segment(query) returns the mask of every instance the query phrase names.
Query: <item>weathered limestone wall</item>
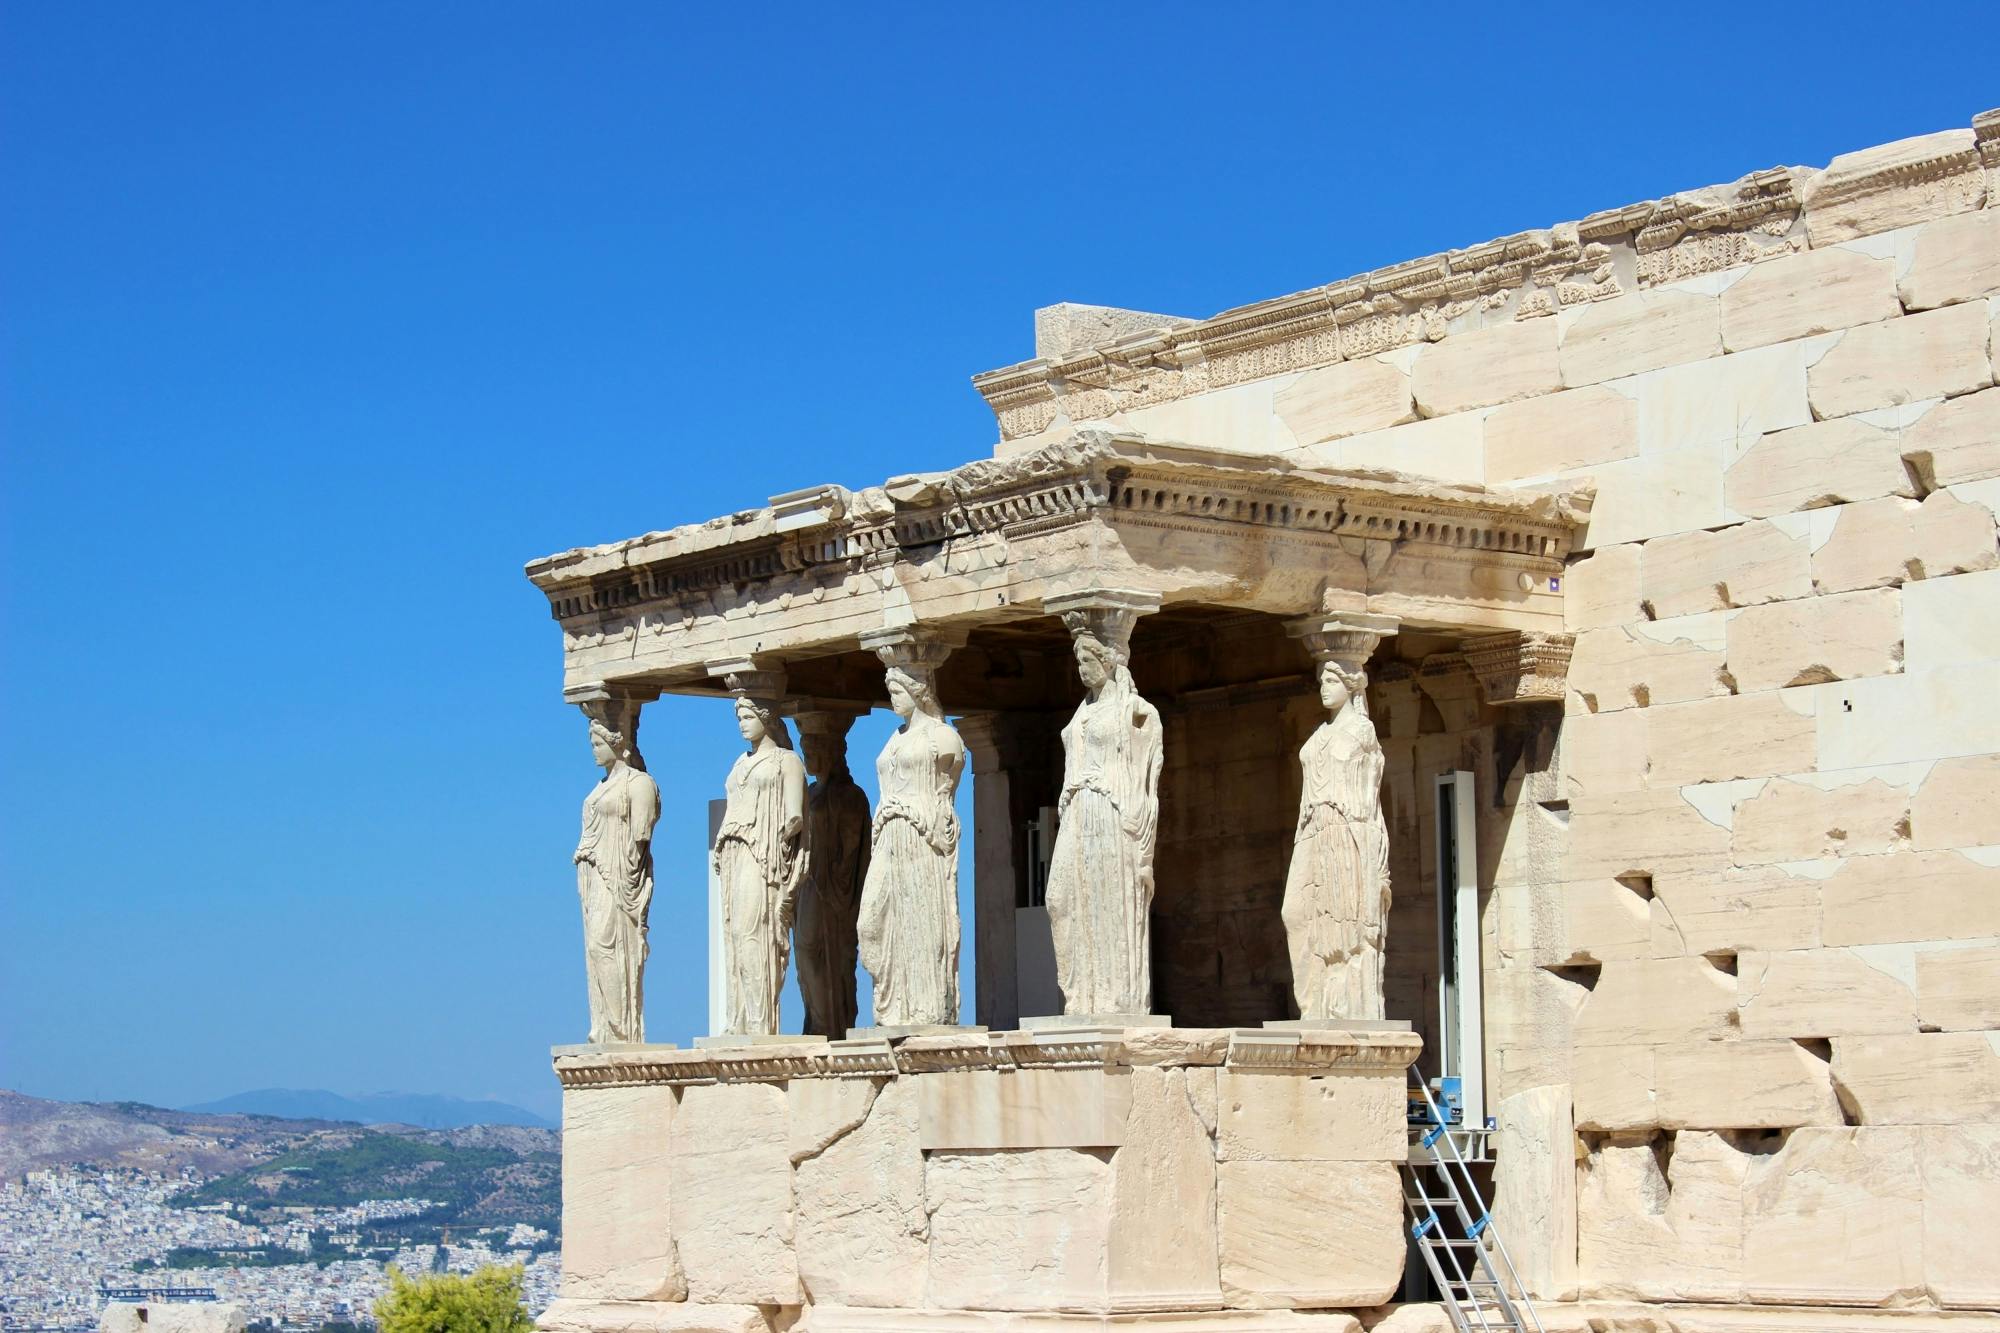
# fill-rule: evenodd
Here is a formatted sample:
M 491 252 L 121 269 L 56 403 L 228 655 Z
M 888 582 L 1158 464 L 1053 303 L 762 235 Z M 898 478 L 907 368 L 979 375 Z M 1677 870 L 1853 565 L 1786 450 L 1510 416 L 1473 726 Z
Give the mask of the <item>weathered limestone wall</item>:
M 2000 1208 L 2000 542 L 2000 112 L 1965 128 L 1607 214 L 1100 348 L 1097 391 L 1052 359 L 980 378 L 1002 419 L 1004 453 L 1086 419 L 1252 453 L 1516 485 L 1592 477 L 1597 505 L 1563 588 L 1575 649 L 1561 722 L 1530 717 L 1469 747 L 1498 818 L 1482 821 L 1488 1079 L 1501 1125 L 1501 1226 L 1541 1295 L 1727 1303 L 2000 1309 L 2000 1274 L 1981 1226 Z M 1464 727 L 1398 730 L 1385 721 L 1392 827 L 1407 860 L 1413 782 Z M 1428 885 L 1429 835 L 1417 828 L 1418 873 Z
M 1378 1306 L 1396 1290 L 1403 1268 L 1404 1071 L 1418 1046 L 1408 1034 L 1137 1029 L 912 1038 L 902 1043 L 810 1041 L 702 1052 L 659 1047 L 575 1048 L 556 1057 L 565 1086 L 564 1267 L 561 1297 L 539 1323 L 546 1331 L 673 1330 L 714 1333 L 1009 1326 L 1031 1314 L 1039 1327 L 1101 1327 L 1158 1313 L 1177 1328 L 1359 1330 L 1345 1311 Z

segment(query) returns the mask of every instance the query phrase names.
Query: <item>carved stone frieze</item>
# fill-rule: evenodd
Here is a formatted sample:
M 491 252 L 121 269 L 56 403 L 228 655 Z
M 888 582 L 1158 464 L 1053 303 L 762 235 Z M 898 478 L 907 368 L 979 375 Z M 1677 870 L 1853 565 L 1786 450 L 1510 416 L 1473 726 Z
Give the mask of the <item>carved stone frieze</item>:
M 1034 553 L 1034 541 L 1084 527 L 1199 533 L 1223 540 L 1326 542 L 1357 538 L 1554 564 L 1566 556 L 1591 503 L 1587 484 L 1557 493 L 1431 482 L 1390 473 L 1325 471 L 1089 430 L 1012 458 L 975 461 L 950 472 L 907 477 L 816 506 L 769 508 L 603 546 L 569 551 L 531 562 L 527 575 L 543 590 L 573 652 L 615 645 L 636 657 L 724 605 L 732 618 L 792 617 L 835 596 L 853 597 L 866 589 L 855 577 L 882 566 L 936 559 L 956 568 L 1006 566 Z
M 1004 440 L 1039 434 L 1061 419 L 1080 423 L 1253 380 L 1370 356 L 1504 321 L 1535 318 L 1623 294 L 1750 264 L 1805 249 L 1804 197 L 1814 172 L 1778 166 L 1732 182 L 1598 212 L 1583 219 L 1385 267 L 1339 282 L 1160 328 L 975 375 L 972 381 L 996 415 Z M 1988 112 L 1974 120 L 1974 145 L 1840 179 L 1816 195 L 1816 205 L 1922 183 L 2000 163 L 2000 118 Z
M 1572 635 L 1547 633 L 1505 633 L 1465 640 L 1459 647 L 1465 663 L 1478 680 L 1487 703 L 1498 705 L 1562 701 L 1574 641 Z
M 763 1082 L 810 1078 L 894 1078 L 932 1073 L 1021 1068 L 1213 1067 L 1221 1033 L 1200 1029 L 1109 1027 L 919 1036 L 896 1040 L 828 1041 L 804 1038 L 797 1042 L 690 1050 L 671 1047 L 557 1047 L 552 1053 L 555 1072 L 564 1088 Z M 1419 1050 L 1420 1039 L 1411 1033 L 1392 1031 L 1343 1031 L 1334 1023 L 1325 1031 L 1238 1030 L 1228 1035 L 1223 1067 L 1310 1070 L 1390 1070 L 1400 1074 Z

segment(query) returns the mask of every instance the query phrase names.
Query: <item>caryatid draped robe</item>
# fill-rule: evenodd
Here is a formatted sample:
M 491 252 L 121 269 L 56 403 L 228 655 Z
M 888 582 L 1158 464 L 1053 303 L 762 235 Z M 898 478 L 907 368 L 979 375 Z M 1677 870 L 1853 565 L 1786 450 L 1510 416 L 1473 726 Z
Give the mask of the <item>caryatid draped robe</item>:
M 779 997 L 785 974 L 796 893 L 807 863 L 802 828 L 787 836 L 786 788 L 790 773 L 803 785 L 803 765 L 796 752 L 771 745 L 738 757 L 726 782 L 726 808 L 712 853 L 720 884 L 728 1034 L 771 1035 L 778 1031 Z
M 1384 1016 L 1383 953 L 1390 898 L 1387 834 L 1380 796 L 1385 764 L 1373 722 L 1355 702 L 1348 702 L 1336 716 L 1316 729 L 1301 751 L 1303 782 L 1299 816 L 1281 911 L 1288 938 L 1295 995 L 1302 1019 L 1380 1019 Z
M 959 1021 L 958 964 L 960 937 L 957 888 L 959 831 L 954 806 L 955 791 L 964 762 L 964 745 L 955 731 L 941 719 L 913 720 L 891 737 L 878 759 L 879 800 L 859 922 L 860 957 L 874 980 L 874 1021 L 881 1026 L 951 1025 Z
M 649 774 L 621 763 L 594 787 L 583 804 L 581 839 L 574 854 L 584 925 L 591 1043 L 643 1043 L 643 971 L 648 952 L 647 919 L 653 889 L 650 838 L 659 813 L 658 788 Z
M 1086 699 L 1062 732 L 1066 766 L 1046 898 L 1051 924 L 1058 980 L 1066 1014 L 1143 1014 L 1150 1009 L 1150 908 L 1154 887 L 1153 866 L 1158 824 L 1157 788 L 1163 754 L 1160 717 L 1120 667 L 1095 700 Z
M 808 865 L 799 893 L 794 936 L 799 984 L 805 1012 L 804 1032 L 841 1039 L 856 1022 L 857 919 L 862 888 L 870 859 L 870 813 L 867 795 L 843 769 L 835 777 L 814 782 L 808 792 L 806 813 Z

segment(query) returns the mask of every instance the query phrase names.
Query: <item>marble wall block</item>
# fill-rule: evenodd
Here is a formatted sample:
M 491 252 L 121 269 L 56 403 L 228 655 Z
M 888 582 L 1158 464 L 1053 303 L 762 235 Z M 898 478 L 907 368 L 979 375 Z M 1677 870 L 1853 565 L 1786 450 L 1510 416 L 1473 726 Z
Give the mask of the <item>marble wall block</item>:
M 1366 1308 L 1386 1302 L 1401 1279 L 1404 1259 L 1401 1185 L 1397 1166 L 1391 1162 L 1224 1161 L 1218 1165 L 1218 1212 L 1221 1286 L 1231 1308 Z
M 689 1300 L 702 1303 L 796 1305 L 803 1298 L 794 1243 L 793 1187 L 785 1088 L 771 1083 L 728 1083 L 685 1088 L 669 1139 L 672 1229 L 686 1277 Z
M 562 1293 L 565 1298 L 660 1301 L 680 1301 L 688 1292 L 674 1242 L 670 1203 L 673 1193 L 669 1144 L 678 1106 L 676 1090 L 665 1085 L 566 1092 L 564 1098 L 562 1187 L 564 1216 Z

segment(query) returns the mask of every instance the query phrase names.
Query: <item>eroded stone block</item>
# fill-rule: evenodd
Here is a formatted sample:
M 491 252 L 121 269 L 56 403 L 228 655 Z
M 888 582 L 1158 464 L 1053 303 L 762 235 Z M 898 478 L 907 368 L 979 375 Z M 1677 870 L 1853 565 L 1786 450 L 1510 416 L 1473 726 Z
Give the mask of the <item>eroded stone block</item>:
M 1644 785 L 1647 746 L 1644 709 L 1625 709 L 1609 713 L 1571 713 L 1563 722 L 1560 743 L 1560 763 L 1568 795 L 1606 795 L 1637 790 Z
M 1388 360 L 1370 358 L 1339 363 L 1304 372 L 1276 394 L 1273 411 L 1303 446 L 1403 424 L 1417 419 L 1408 373 Z
M 1812 588 L 1806 538 L 1790 534 L 1765 520 L 1732 525 L 1719 531 L 1691 532 L 1659 539 L 1646 544 L 1643 563 L 1645 601 L 1659 619 L 1806 596 Z
M 1986 506 L 1964 501 L 1940 490 L 1919 503 L 1894 496 L 1840 507 L 1827 539 L 1816 547 L 1811 558 L 1813 583 L 1822 593 L 1898 584 L 1911 580 L 1993 568 L 2000 564 L 1996 549 L 1994 515 Z
M 1640 291 L 1589 305 L 1571 320 L 1564 320 L 1560 346 L 1560 368 L 1565 385 L 1588 385 L 1719 355 L 1722 350 L 1720 305 L 1714 296 L 1683 290 Z
M 1654 914 L 1654 952 L 1659 955 L 1679 953 L 1699 955 L 1808 949 L 1819 945 L 1820 900 L 1818 879 L 1792 874 L 1775 865 L 1707 871 L 1671 872 L 1652 878 L 1657 910 Z
M 1602 962 L 1648 957 L 1652 954 L 1651 893 L 1643 894 L 1618 880 L 1592 880 L 1561 885 L 1564 933 L 1556 957 L 1547 961 L 1560 965 Z
M 1406 1145 L 1405 1090 L 1402 1081 L 1377 1075 L 1333 1073 L 1310 1077 L 1223 1069 L 1217 1079 L 1219 1126 L 1217 1149 L 1220 1161 L 1382 1161 L 1399 1159 Z
M 1808 398 L 1815 416 L 1821 420 L 1885 407 L 1971 392 L 1992 383 L 1992 367 L 1988 350 L 1988 316 L 1983 304 L 1973 303 L 1916 314 L 1847 331 L 1808 371 Z
M 1657 784 L 1694 784 L 1808 771 L 1816 766 L 1815 698 L 1804 690 L 1772 690 L 1669 705 L 1648 710 L 1648 781 Z
M 1576 1193 L 1577 1169 L 1569 1087 L 1552 1084 L 1505 1098 L 1496 1108 L 1497 1147 L 1492 1214 L 1527 1295 L 1538 1301 L 1573 1298 L 1576 1288 Z
M 1216 1145 L 1201 1115 L 1202 1087 L 1213 1088 L 1217 1075 L 1214 1069 L 1138 1068 L 1131 1073 L 1132 1092 L 1125 1142 L 1111 1161 L 1108 1273 L 1110 1303 L 1115 1308 L 1201 1309 L 1220 1303 L 1216 1215 Z
M 1688 616 L 1665 622 L 1642 622 L 1591 630 L 1576 637 L 1566 684 L 1590 711 L 1599 712 L 1700 699 L 1728 693 L 1725 674 L 1724 625 L 1720 618 Z
M 1653 1046 L 1594 1046 L 1577 1049 L 1572 1066 L 1572 1088 L 1575 1128 L 1585 1131 L 1622 1131 L 1649 1128 L 1657 1125 L 1655 1051 Z
M 688 1299 L 697 1303 L 793 1305 L 802 1299 L 793 1244 L 792 1176 L 786 1090 L 778 1084 L 731 1083 L 686 1087 L 668 1139 L 672 1179 L 670 1204 L 674 1238 L 687 1282 Z
M 1823 789 L 1803 782 L 1778 779 L 1736 807 L 1732 829 L 1732 854 L 1738 865 L 1757 866 L 1810 860 L 1826 856 L 1873 854 L 1891 850 L 1904 843 L 1910 801 L 1902 790 L 1876 778 Z
M 2000 569 L 1924 579 L 1906 584 L 1902 596 L 1906 665 L 1911 672 L 1923 672 L 1962 666 L 1975 666 L 2000 660 Z
M 1841 418 L 1809 424 L 1763 436 L 1727 468 L 1724 496 L 1729 508 L 1748 517 L 1764 517 L 1893 495 L 1914 495 L 1914 484 L 1904 464 L 1899 432 L 1853 418 Z
M 678 1301 L 687 1293 L 675 1246 L 670 1205 L 673 1184 L 668 1142 L 678 1106 L 675 1089 L 663 1086 L 566 1089 L 563 1099 L 563 1293 L 566 1298 Z
M 1915 954 L 1915 967 L 1920 1025 L 1945 1031 L 2000 1029 L 2000 946 L 1926 949 Z
M 1553 318 L 1505 324 L 1457 334 L 1419 350 L 1412 375 L 1415 400 L 1425 416 L 1435 417 L 1554 392 L 1562 387 L 1558 358 L 1558 331 Z
M 926 1156 L 926 1197 L 930 1211 L 929 1304 L 936 1307 L 997 1310 L 1098 1309 L 1104 1304 L 1111 1173 L 1108 1151 L 1057 1148 L 1016 1151 L 933 1152 Z
M 1995 1198 L 2000 1196 L 2000 1125 L 1931 1126 L 1917 1131 L 1921 1161 L 1922 1245 L 1925 1281 L 1934 1299 L 1946 1307 L 1990 1309 L 2000 1306 L 2000 1265 L 1994 1264 L 1991 1232 Z
M 1900 449 L 1917 473 L 1933 488 L 1953 485 L 2000 476 L 2000 389 L 1989 389 L 1944 401 L 1933 407 L 1904 432 Z
M 929 1074 L 919 1081 L 923 1147 L 927 1150 L 1115 1147 L 1122 1142 L 1131 1102 L 1132 1081 L 1125 1071 L 1080 1067 L 1035 1069 L 958 1071 Z
M 1863 676 L 1888 674 L 1902 669 L 1904 655 L 1904 625 L 1901 602 L 1895 588 L 1881 588 L 1749 607 L 1732 618 L 1727 627 L 1727 667 L 1739 690 L 1745 693 Z
M 1727 862 L 1729 832 L 1706 818 L 1673 789 L 1573 795 L 1571 802 L 1570 841 L 1563 877 L 1570 881 L 1613 878 L 1634 873 L 1658 875 L 1670 872 L 1718 868 Z
M 1822 886 L 1822 940 L 1828 946 L 2000 937 L 2000 867 L 1986 866 L 1953 851 L 1910 852 L 1847 859 Z
M 1899 287 L 1903 304 L 1914 312 L 2000 292 L 2000 213 L 1989 209 L 1930 222 L 1917 232 L 1913 260 Z
M 923 1153 L 919 1143 L 916 1080 L 896 1079 L 883 1084 L 861 1119 L 795 1164 L 796 1253 L 800 1281 L 812 1302 L 890 1308 L 913 1303 L 924 1290 L 928 1257 L 928 1220 Z M 810 1084 L 873 1086 L 869 1080 L 794 1080 L 792 1093 Z
M 1748 1157 L 1722 1136 L 1701 1130 L 1663 1137 L 1616 1137 L 1593 1146 L 1584 1160 L 1578 1186 L 1579 1280 L 1585 1296 L 1622 1296 L 1648 1300 L 1730 1301 L 1740 1298 L 1744 1235 L 1743 1188 L 1748 1169 Z
M 1909 1301 L 1923 1292 L 1923 1205 L 1915 1129 L 1816 1126 L 1792 1131 L 1778 1152 L 1759 1161 L 1749 1175 L 1745 1197 L 1744 1288 L 1750 1300 L 1780 1303 L 1875 1305 Z
M 1738 980 L 1700 956 L 1623 961 L 1605 964 L 1575 1022 L 1574 1041 L 1579 1048 L 1591 1046 L 1653 1045 L 1733 1037 L 1735 1030 Z
M 1564 577 L 1564 611 L 1566 628 L 1573 632 L 1609 625 L 1622 624 L 1641 619 L 1641 546 L 1637 544 L 1604 546 L 1570 564 Z
M 1492 483 L 1547 476 L 1636 456 L 1639 452 L 1637 406 L 1633 399 L 1608 388 L 1594 387 L 1534 398 L 1496 408 L 1484 422 L 1485 479 Z
M 1745 952 L 1736 958 L 1738 1023 L 1744 1039 L 1768 1038 L 1823 1039 L 1835 1036 L 1905 1033 L 1916 1031 L 1916 1001 L 1909 985 L 1848 949 L 1826 948 L 1772 953 Z
M 1842 249 L 1816 249 L 1754 265 L 1724 291 L 1721 298 L 1722 336 L 1729 351 L 1734 352 L 1872 323 L 1900 316 L 1893 261 Z
M 1404 1262 L 1401 1184 L 1397 1165 L 1390 1162 L 1330 1162 L 1230 1161 L 1218 1165 L 1218 1199 L 1221 1286 L 1231 1308 L 1363 1309 L 1384 1303 L 1398 1286 Z
M 2000 1034 L 1984 1032 L 1942 1032 L 1836 1038 L 1833 1043 L 1833 1073 L 1856 1120 L 1864 1125 L 1994 1123 L 2000 1115 Z
M 1792 1040 L 1741 1040 L 1667 1044 L 1656 1049 L 1657 1122 L 1669 1128 L 1740 1129 L 1842 1124 L 1842 1116 L 1827 1062 Z

